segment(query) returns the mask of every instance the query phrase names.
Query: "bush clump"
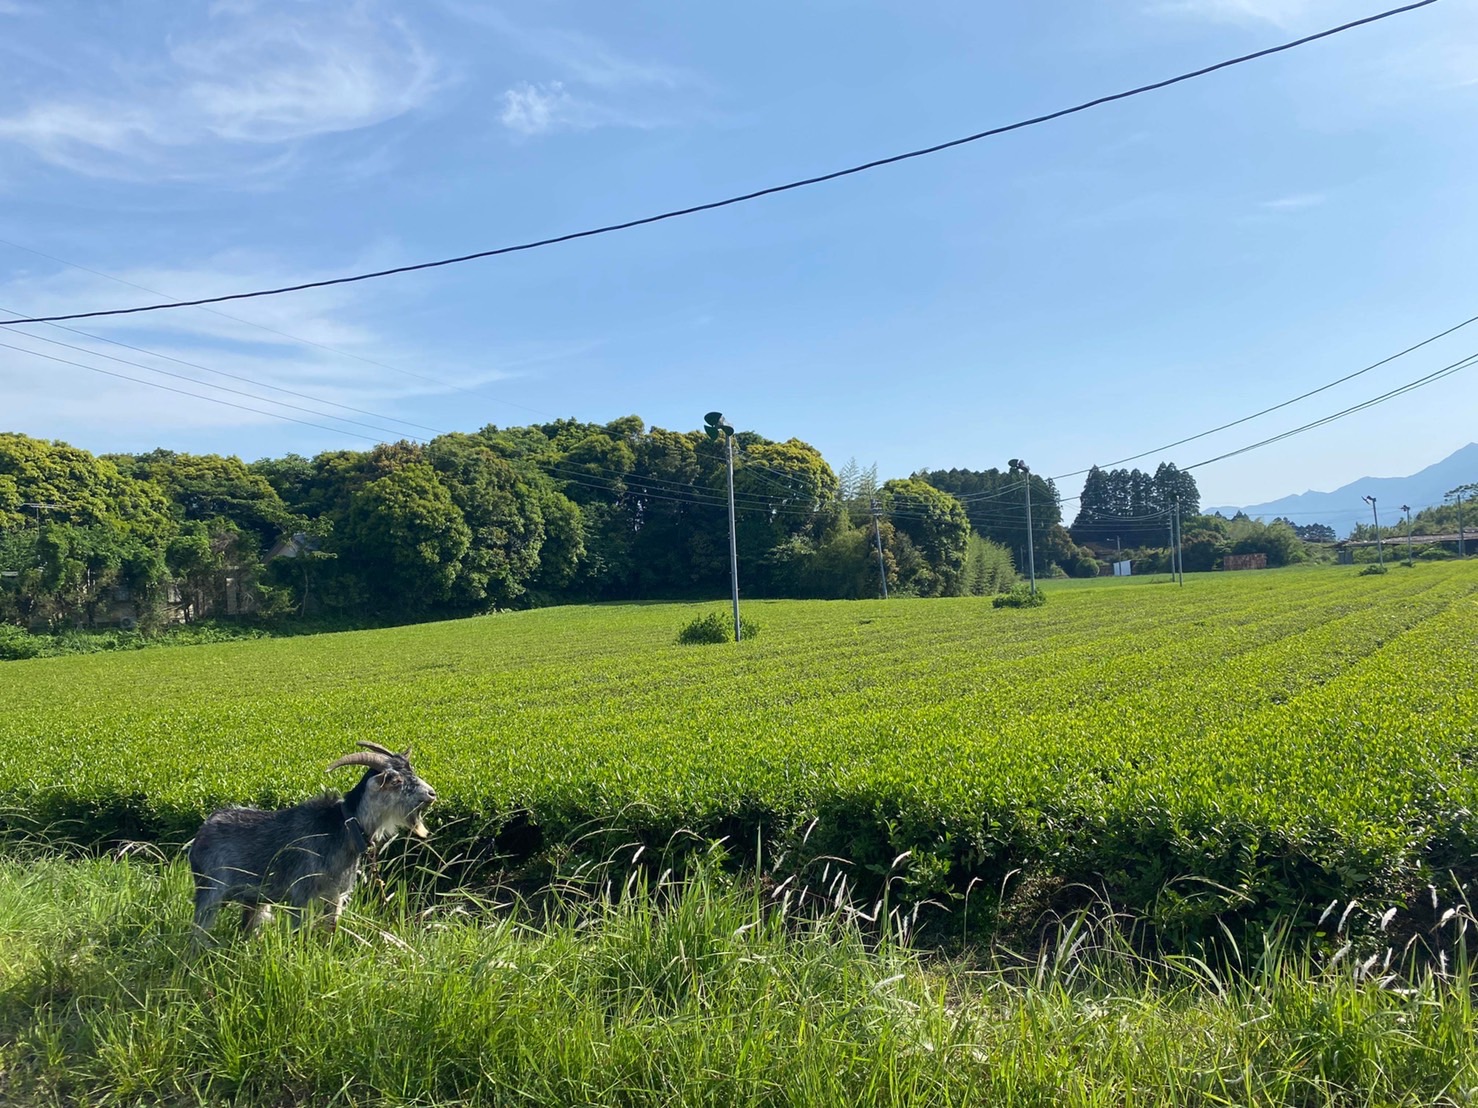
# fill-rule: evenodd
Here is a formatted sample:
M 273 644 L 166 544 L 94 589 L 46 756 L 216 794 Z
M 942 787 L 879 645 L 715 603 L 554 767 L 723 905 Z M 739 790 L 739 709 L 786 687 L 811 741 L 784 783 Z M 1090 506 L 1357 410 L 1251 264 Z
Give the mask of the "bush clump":
M 41 656 L 44 644 L 40 639 L 29 634 L 22 628 L 9 624 L 0 624 L 0 660 L 22 660 Z
M 730 615 L 720 610 L 694 619 L 680 630 L 677 640 L 679 644 L 690 645 L 733 642 L 733 621 Z M 743 639 L 750 639 L 758 636 L 759 625 L 741 615 L 740 628 Z
M 1364 567 L 1358 574 L 1362 576 L 1373 575 L 1382 575 L 1388 572 L 1387 568 L 1382 564 L 1371 564 Z
M 1018 585 L 1009 591 L 996 596 L 992 602 L 994 608 L 1023 608 L 1040 607 L 1046 605 L 1046 596 L 1042 591 L 1033 592 L 1026 586 Z

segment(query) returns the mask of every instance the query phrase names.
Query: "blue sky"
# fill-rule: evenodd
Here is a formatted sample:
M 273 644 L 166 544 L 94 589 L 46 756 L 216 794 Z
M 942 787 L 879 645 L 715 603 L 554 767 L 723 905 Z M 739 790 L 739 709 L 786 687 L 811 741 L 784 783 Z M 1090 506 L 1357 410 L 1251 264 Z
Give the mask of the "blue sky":
M 1 333 L 0 368 L 0 427 L 104 451 L 168 448 L 261 457 L 569 416 L 597 422 L 636 412 L 651 424 L 689 430 L 716 407 L 743 429 L 811 442 L 837 467 L 853 457 L 893 477 L 924 467 L 990 468 L 1018 455 L 1048 476 L 1112 461 L 1236 418 L 1348 373 L 1474 315 L 1478 6 L 1446 0 L 1420 11 L 1207 78 L 1040 127 L 780 197 L 582 242 L 376 282 L 220 306 L 73 325 L 154 353 L 146 355 L 44 327 Z M 717 198 L 964 134 L 1184 71 L 1380 10 L 1344 0 L 1058 0 L 1051 4 L 768 2 L 744 5 L 424 2 L 0 0 L 0 240 L 0 280 L 0 309 L 32 314 L 127 306 L 160 297 L 194 297 L 304 281 L 504 245 Z M 1196 472 L 1205 504 L 1251 503 L 1368 475 L 1409 474 L 1478 437 L 1478 368 L 1316 431 Z M 1478 351 L 1478 325 L 1304 403 L 1162 455 L 1184 466 L 1319 417 Z M 334 427 L 304 426 L 139 385 L 35 356 L 46 354 Z M 373 425 L 356 426 L 101 359 L 94 351 Z

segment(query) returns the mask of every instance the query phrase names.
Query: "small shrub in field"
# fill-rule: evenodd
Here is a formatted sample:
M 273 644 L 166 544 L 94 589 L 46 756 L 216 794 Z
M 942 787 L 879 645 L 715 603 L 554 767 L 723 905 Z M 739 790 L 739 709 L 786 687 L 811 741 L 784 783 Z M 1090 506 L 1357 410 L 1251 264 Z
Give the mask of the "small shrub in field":
M 1381 575 L 1388 572 L 1387 568 L 1381 564 L 1372 564 L 1366 566 L 1360 571 L 1359 575 L 1363 576 L 1370 575 Z
M 1019 585 L 1009 591 L 996 596 L 992 602 L 994 608 L 1019 608 L 1040 607 L 1046 604 L 1046 595 L 1039 591 L 1033 593 L 1028 587 Z
M 712 612 L 704 616 L 696 618 L 681 629 L 678 635 L 678 644 L 689 645 L 732 642 L 733 638 L 732 616 L 722 612 Z M 758 637 L 759 625 L 741 616 L 740 621 L 741 634 L 744 639 Z

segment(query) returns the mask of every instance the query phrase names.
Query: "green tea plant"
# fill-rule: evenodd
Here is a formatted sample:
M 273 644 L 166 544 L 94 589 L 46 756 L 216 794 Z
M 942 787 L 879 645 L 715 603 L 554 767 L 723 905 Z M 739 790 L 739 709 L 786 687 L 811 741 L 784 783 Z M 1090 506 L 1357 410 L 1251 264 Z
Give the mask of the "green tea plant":
M 1478 650 L 1478 566 L 1455 561 L 1359 582 L 1337 568 L 1196 576 L 1183 588 L 1047 586 L 1053 603 L 1028 621 L 971 599 L 750 603 L 770 633 L 739 650 L 689 650 L 673 642 L 673 628 L 710 610 L 695 604 L 567 607 L 384 630 L 36 660 L 0 666 L 0 825 L 86 844 L 143 839 L 178 845 L 220 804 L 286 805 L 332 784 L 323 767 L 357 738 L 415 750 L 417 767 L 442 797 L 430 813 L 435 849 L 468 865 L 535 866 L 550 850 L 602 853 L 615 841 L 646 848 L 642 864 L 684 830 L 730 841 L 737 865 L 763 858 L 777 878 L 838 857 L 857 890 L 950 904 L 970 893 L 973 917 L 992 919 L 1002 893 L 1052 910 L 1085 884 L 1191 942 L 1234 918 L 1264 923 L 1331 898 L 1405 898 L 1439 867 L 1467 867 L 1478 850 L 1477 714 L 1471 659 Z

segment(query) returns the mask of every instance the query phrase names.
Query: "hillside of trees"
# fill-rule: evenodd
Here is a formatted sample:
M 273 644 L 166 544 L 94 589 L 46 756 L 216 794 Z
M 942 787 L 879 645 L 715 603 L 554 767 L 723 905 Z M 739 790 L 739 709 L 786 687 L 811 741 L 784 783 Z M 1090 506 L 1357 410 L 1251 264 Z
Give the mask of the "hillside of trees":
M 272 620 L 408 621 L 562 602 L 702 598 L 726 595 L 730 584 L 724 448 L 699 432 L 671 432 L 630 416 L 600 425 L 572 420 L 444 435 L 431 440 L 257 460 L 171 452 L 96 456 L 70 445 L 0 432 L 0 623 L 38 630 L 100 626 L 149 627 L 238 614 Z M 1275 566 L 1300 558 L 1303 545 L 1288 527 L 1199 516 L 1195 481 L 1167 463 L 1153 473 L 1091 470 L 1072 529 L 1064 526 L 1055 484 L 1032 474 L 1030 544 L 1023 477 L 1008 470 L 936 470 L 882 481 L 852 460 L 837 471 L 810 445 L 743 432 L 736 436 L 735 498 L 741 591 L 749 597 L 861 598 L 878 596 L 883 572 L 891 595 L 981 595 L 1011 588 L 1032 550 L 1037 575 L 1096 576 L 1120 549 L 1134 548 L 1141 572 L 1164 560 L 1166 506 L 1181 501 L 1187 569 L 1214 569 L 1225 554 L 1263 548 Z
M 602 425 L 569 421 L 441 436 L 424 444 L 401 441 L 371 449 L 257 460 L 156 450 L 144 455 L 102 455 L 13 433 L 0 434 L 0 622 L 36 629 L 109 625 L 148 626 L 226 615 L 413 620 L 556 602 L 725 596 L 729 570 L 725 454 L 701 433 L 648 428 L 634 415 Z M 812 446 L 740 433 L 735 481 L 741 585 L 745 596 L 876 597 L 881 568 L 894 595 L 941 596 L 997 591 L 1016 581 L 1008 551 L 975 533 L 959 500 L 918 477 L 882 481 L 850 462 L 839 477 Z

